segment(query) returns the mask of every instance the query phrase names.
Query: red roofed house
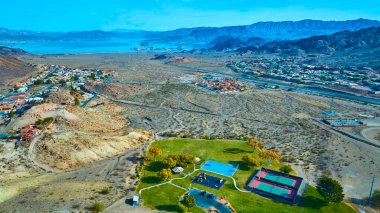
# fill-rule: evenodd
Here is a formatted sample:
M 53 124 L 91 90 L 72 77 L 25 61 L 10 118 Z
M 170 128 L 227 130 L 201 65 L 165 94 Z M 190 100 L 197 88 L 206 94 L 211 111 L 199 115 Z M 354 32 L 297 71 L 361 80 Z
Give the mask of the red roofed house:
M 20 137 L 26 140 L 29 140 L 40 133 L 42 131 L 38 129 L 31 125 L 28 125 L 23 128 L 22 129 L 19 134 Z

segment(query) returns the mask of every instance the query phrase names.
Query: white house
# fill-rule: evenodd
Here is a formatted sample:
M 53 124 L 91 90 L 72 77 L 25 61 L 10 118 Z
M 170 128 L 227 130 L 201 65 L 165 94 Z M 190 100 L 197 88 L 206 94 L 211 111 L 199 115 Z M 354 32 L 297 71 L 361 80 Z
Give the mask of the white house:
M 173 173 L 178 174 L 179 174 L 183 173 L 184 169 L 181 167 L 176 167 L 172 169 Z
M 28 89 L 28 87 L 21 87 L 17 89 L 17 92 L 20 93 L 26 92 Z

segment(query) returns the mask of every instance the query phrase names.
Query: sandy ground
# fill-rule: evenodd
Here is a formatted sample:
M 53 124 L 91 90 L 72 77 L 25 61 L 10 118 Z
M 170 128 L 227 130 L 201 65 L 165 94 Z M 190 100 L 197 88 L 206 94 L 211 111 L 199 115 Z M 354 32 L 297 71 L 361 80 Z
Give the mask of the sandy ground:
M 296 166 L 302 175 L 312 183 L 323 174 L 330 174 L 343 184 L 346 198 L 362 198 L 368 195 L 370 178 L 374 175 L 380 175 L 380 153 L 379 149 L 339 134 L 324 126 L 319 125 L 314 119 L 320 119 L 322 111 L 329 108 L 330 99 L 325 97 L 313 96 L 300 93 L 277 90 L 259 90 L 255 89 L 240 93 L 221 94 L 204 90 L 193 85 L 164 85 L 168 82 L 184 82 L 183 75 L 188 79 L 197 78 L 201 74 L 155 60 L 149 60 L 154 54 L 95 54 L 60 56 L 51 56 L 43 58 L 29 58 L 36 63 L 40 62 L 75 66 L 79 65 L 114 69 L 117 73 L 113 80 L 114 86 L 108 89 L 99 88 L 98 92 L 123 107 L 123 115 L 127 120 L 130 128 L 147 130 L 157 134 L 174 133 L 179 136 L 197 137 L 214 134 L 226 138 L 238 138 L 248 137 L 254 134 L 265 142 L 267 147 L 279 150 L 283 156 L 283 160 Z M 334 109 L 344 115 L 362 114 L 371 115 L 380 115 L 380 109 L 371 106 L 339 100 L 335 100 Z M 229 72 L 224 66 L 225 58 L 221 56 L 194 55 L 195 61 L 187 63 L 186 66 Z M 134 88 L 126 84 L 122 86 L 124 82 L 142 82 Z M 377 181 L 375 187 L 380 189 L 380 181 Z M 161 85 L 146 84 L 152 82 L 165 84 Z M 257 88 L 252 84 L 248 88 Z
M 135 166 L 139 159 L 137 156 L 140 155 L 144 146 L 115 156 L 114 157 L 101 160 L 78 169 L 53 173 L 47 173 L 43 172 L 35 173 L 24 172 L 2 175 L 0 177 L 0 208 L 0 212 L 34 212 L 71 211 L 71 209 L 86 210 L 96 201 L 108 206 L 125 196 L 125 193 L 134 189 L 136 183 L 135 179 L 131 178 L 134 173 Z M 99 193 L 105 188 L 109 188 L 110 193 L 106 195 Z

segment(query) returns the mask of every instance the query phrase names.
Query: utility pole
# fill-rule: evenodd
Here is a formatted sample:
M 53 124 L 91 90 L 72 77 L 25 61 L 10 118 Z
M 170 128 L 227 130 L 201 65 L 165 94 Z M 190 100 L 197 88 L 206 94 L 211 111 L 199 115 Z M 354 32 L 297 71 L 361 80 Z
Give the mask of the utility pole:
M 370 204 L 370 200 L 372 195 L 373 188 L 375 179 L 375 176 L 373 176 L 372 179 L 371 187 L 368 199 L 368 206 Z

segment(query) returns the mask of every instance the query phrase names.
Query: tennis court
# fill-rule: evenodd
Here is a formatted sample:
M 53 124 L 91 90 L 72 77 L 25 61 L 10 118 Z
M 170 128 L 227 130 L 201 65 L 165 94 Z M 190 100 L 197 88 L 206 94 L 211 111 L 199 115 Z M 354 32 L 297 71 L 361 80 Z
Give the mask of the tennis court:
M 267 174 L 263 177 L 266 179 L 279 183 L 289 186 L 293 186 L 294 185 L 296 181 L 291 179 L 285 178 L 287 177 L 282 177 L 278 175 L 269 173 L 265 173 Z
M 274 194 L 284 197 L 290 197 L 291 195 L 291 190 L 282 188 L 278 186 L 276 186 L 262 182 L 258 182 L 257 185 L 256 189 L 257 189 Z
M 237 170 L 238 169 L 237 165 L 236 167 L 232 165 L 228 164 L 226 164 L 210 160 L 208 160 L 202 165 L 201 169 L 204 170 L 218 174 L 230 177 L 232 177 Z
M 253 191 L 266 196 L 275 197 L 283 199 L 288 202 L 294 203 L 299 189 L 303 179 L 299 177 L 295 176 L 264 168 L 260 168 L 254 175 L 250 182 L 248 183 L 247 188 Z

